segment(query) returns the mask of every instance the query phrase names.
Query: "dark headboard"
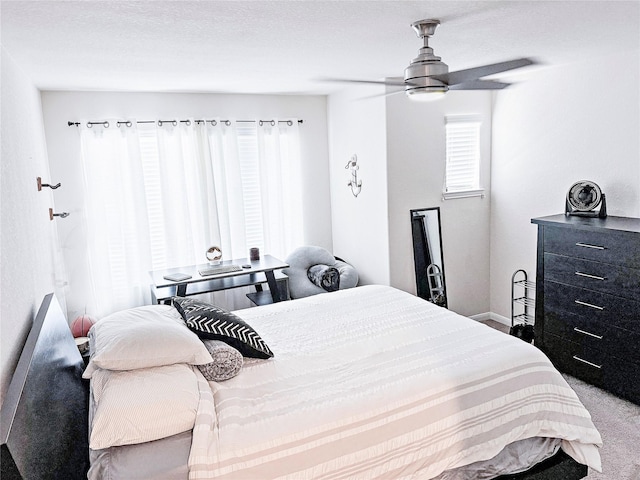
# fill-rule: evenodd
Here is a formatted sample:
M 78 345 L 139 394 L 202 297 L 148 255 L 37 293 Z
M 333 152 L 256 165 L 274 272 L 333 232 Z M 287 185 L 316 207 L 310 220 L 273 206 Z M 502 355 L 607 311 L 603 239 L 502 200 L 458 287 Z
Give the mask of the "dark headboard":
M 47 479 L 75 479 L 86 478 L 89 463 L 88 450 L 88 385 L 81 379 L 84 363 L 71 334 L 66 318 L 53 294 L 48 294 L 43 300 L 23 349 L 3 403 L 0 415 L 1 467 L 1 478 L 5 480 L 22 478 L 30 480 Z

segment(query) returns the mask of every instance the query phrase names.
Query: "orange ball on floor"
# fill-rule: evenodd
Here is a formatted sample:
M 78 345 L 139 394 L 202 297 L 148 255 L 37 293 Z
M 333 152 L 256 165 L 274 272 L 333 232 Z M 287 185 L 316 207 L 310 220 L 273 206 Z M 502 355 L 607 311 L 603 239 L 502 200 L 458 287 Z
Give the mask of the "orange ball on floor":
M 75 338 L 88 336 L 88 333 L 91 327 L 96 321 L 93 317 L 85 314 L 77 317 L 73 321 L 70 326 L 73 337 Z

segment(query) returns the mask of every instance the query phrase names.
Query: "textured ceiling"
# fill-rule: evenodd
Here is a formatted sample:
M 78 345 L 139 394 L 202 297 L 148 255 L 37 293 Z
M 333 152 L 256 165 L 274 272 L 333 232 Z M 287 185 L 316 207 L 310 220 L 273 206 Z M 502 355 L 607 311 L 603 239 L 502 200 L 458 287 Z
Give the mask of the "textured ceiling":
M 41 1 L 1 1 L 2 45 L 41 90 L 104 90 L 249 93 L 328 93 L 337 86 L 317 80 L 322 77 L 374 79 L 401 75 L 422 44 L 409 25 L 422 18 L 439 18 L 442 22 L 430 44 L 453 70 L 525 56 L 535 57 L 547 66 L 627 51 L 640 51 L 640 0 L 626 1 L 401 1 L 268 1 Z

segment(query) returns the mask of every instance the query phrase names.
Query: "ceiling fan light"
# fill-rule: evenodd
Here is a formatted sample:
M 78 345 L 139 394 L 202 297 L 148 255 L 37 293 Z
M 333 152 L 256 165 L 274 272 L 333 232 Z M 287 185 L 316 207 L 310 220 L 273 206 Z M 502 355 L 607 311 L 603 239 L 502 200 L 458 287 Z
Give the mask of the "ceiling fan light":
M 428 102 L 436 100 L 443 98 L 448 89 L 446 86 L 444 87 L 429 87 L 415 88 L 406 90 L 406 94 L 412 101 L 423 102 Z

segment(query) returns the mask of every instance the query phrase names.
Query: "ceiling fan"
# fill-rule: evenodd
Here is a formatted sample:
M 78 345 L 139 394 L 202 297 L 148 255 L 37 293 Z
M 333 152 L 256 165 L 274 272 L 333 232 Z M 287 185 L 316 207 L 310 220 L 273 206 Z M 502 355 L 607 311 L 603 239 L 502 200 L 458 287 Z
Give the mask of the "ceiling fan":
M 418 20 L 410 25 L 419 37 L 423 39 L 423 47 L 419 49 L 419 54 L 404 71 L 404 78 L 392 78 L 382 81 L 356 80 L 337 80 L 342 82 L 376 84 L 382 84 L 390 86 L 404 87 L 404 92 L 413 100 L 431 100 L 440 97 L 449 90 L 494 90 L 506 88 L 510 84 L 491 80 L 482 80 L 483 77 L 531 65 L 535 63 L 532 59 L 523 58 L 461 70 L 449 73 L 448 65 L 441 61 L 441 57 L 434 55 L 433 50 L 428 43 L 441 21 L 435 19 Z M 398 93 L 403 90 L 399 90 L 391 93 Z

